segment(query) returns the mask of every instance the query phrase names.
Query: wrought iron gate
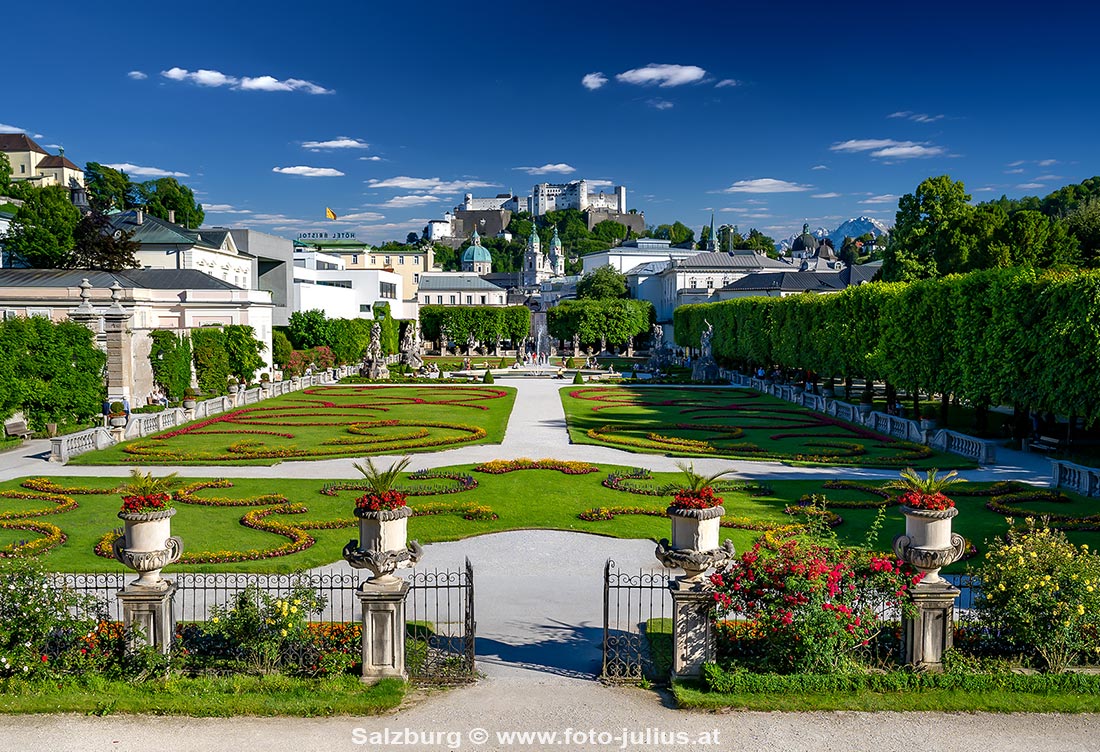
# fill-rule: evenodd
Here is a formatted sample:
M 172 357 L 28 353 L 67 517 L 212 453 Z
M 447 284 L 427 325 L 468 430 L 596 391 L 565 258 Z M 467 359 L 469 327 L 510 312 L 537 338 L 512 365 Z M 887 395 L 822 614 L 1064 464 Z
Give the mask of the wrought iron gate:
M 664 570 L 652 571 L 639 569 L 637 573 L 623 572 L 614 561 L 609 559 L 604 568 L 604 627 L 602 680 L 612 683 L 633 683 L 645 680 L 656 681 L 667 679 L 672 657 L 672 607 L 668 575 Z
M 464 570 L 414 571 L 408 578 L 410 588 L 406 606 L 407 629 L 406 640 L 406 665 L 410 681 L 437 684 L 450 684 L 470 682 L 476 679 L 475 654 L 474 578 L 472 566 L 467 558 Z

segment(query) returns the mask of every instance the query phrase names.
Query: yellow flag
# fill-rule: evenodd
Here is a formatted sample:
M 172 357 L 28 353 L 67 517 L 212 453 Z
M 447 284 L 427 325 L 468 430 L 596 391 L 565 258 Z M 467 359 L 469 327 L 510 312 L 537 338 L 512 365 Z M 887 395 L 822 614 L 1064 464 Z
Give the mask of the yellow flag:
M 326 207 L 325 213 L 327 219 L 332 220 L 336 220 L 337 216 L 335 212 L 330 208 Z

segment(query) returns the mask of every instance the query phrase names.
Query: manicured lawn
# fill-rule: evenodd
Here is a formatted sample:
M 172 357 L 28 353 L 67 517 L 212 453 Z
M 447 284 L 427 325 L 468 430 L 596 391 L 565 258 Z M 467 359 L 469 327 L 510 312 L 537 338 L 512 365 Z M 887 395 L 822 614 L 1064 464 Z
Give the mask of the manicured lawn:
M 356 677 L 347 675 L 318 680 L 293 678 L 277 675 L 184 678 L 178 677 L 138 682 L 87 676 L 62 682 L 26 682 L 15 679 L 0 680 L 0 712 L 12 714 L 47 713 L 182 715 L 202 717 L 259 716 L 295 716 L 376 715 L 395 709 L 404 698 L 406 685 L 398 680 L 388 679 L 371 686 L 365 685 Z
M 132 440 L 103 451 L 86 453 L 74 459 L 72 464 L 172 464 L 176 465 L 243 464 L 274 464 L 284 459 L 303 460 L 427 451 L 467 444 L 501 442 L 515 398 L 515 389 L 506 387 L 337 385 L 315 387 L 224 413 L 147 438 Z
M 459 480 L 432 478 L 402 483 L 406 489 L 426 493 L 409 497 L 410 506 L 424 514 L 409 520 L 410 537 L 425 543 L 456 540 L 485 533 L 530 528 L 578 531 L 623 538 L 658 539 L 669 536 L 669 521 L 663 516 L 670 497 L 613 490 L 601 485 L 609 473 L 626 473 L 630 469 L 603 465 L 596 473 L 570 476 L 554 470 L 525 470 L 498 475 L 475 472 L 469 464 L 439 471 L 460 476 L 468 474 L 479 484 L 472 491 L 448 492 L 459 487 Z M 298 479 L 235 479 L 227 486 L 195 490 L 194 500 L 246 500 L 243 506 L 210 506 L 178 501 L 172 531 L 184 539 L 184 557 L 196 563 L 172 565 L 168 571 L 219 571 L 290 572 L 339 561 L 343 545 L 357 534 L 352 509 L 359 490 L 349 489 L 323 494 L 323 481 Z M 18 528 L 22 524 L 56 525 L 68 537 L 63 544 L 44 555 L 45 564 L 56 571 L 122 571 L 122 565 L 94 553 L 96 546 L 121 522 L 115 517 L 121 501 L 117 494 L 74 494 L 69 488 L 110 489 L 117 481 L 93 478 L 64 478 L 56 481 L 79 506 L 67 512 L 30 517 L 29 512 L 53 510 L 54 497 L 10 498 L 3 492 L 36 493 L 19 487 L 20 480 L 0 483 L 0 546 L 38 538 L 43 534 Z M 881 498 L 861 489 L 825 489 L 821 481 L 776 481 L 767 489 L 720 490 L 727 512 L 722 533 L 744 552 L 765 528 L 786 526 L 798 521 L 784 511 L 806 494 L 823 494 L 831 502 L 829 509 L 844 519 L 835 530 L 842 543 L 861 543 L 876 514 L 876 509 L 847 508 L 850 503 L 877 503 Z M 1004 514 L 986 509 L 989 496 L 970 496 L 983 484 L 966 484 L 953 493 L 960 511 L 953 528 L 983 550 L 987 540 L 1006 531 Z M 1081 517 L 1095 514 L 1095 501 L 1071 495 L 1061 501 L 1039 498 L 1016 501 L 1004 496 L 997 499 L 1037 517 L 1049 512 Z M 904 520 L 897 506 L 890 506 L 875 546 L 888 551 L 894 536 L 904 530 Z M 668 473 L 624 482 L 641 491 L 677 483 L 680 474 Z M 1068 534 L 1074 542 L 1100 545 L 1100 532 L 1072 531 Z M 582 520 L 577 515 L 601 507 L 611 519 Z M 964 571 L 966 563 L 959 563 L 946 571 Z M 265 529 L 245 527 L 241 520 Z M 1016 513 L 1017 525 L 1027 515 Z
M 601 444 L 629 451 L 684 456 L 703 456 L 790 462 L 788 463 L 893 467 L 974 467 L 973 463 L 961 457 L 937 453 L 919 444 L 900 441 L 751 390 L 731 388 L 692 388 L 595 386 L 564 388 L 561 393 L 572 443 Z

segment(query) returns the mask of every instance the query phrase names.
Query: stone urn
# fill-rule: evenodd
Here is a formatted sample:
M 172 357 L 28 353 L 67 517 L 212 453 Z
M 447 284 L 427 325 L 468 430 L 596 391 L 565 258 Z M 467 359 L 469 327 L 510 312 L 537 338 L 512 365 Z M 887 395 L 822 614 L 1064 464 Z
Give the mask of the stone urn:
M 127 416 L 124 414 L 117 415 L 112 413 L 109 417 L 109 423 L 112 428 L 124 428 L 127 424 Z
M 922 583 L 931 584 L 942 582 L 939 572 L 941 568 L 961 559 L 965 551 L 966 542 L 962 536 L 952 532 L 952 520 L 959 512 L 953 507 L 942 510 L 921 509 L 903 505 L 900 508 L 906 519 L 906 533 L 895 538 L 893 548 L 896 555 L 924 574 Z
M 162 568 L 179 560 L 182 550 L 182 539 L 171 535 L 171 518 L 177 513 L 174 508 L 149 512 L 119 512 L 118 517 L 124 521 L 123 534 L 112 543 L 112 550 L 115 558 L 124 565 L 138 572 L 140 577 L 132 586 L 157 590 L 167 589 L 168 583 L 159 576 Z
M 374 511 L 360 508 L 354 510 L 359 523 L 359 540 L 350 540 L 344 549 L 343 556 L 354 569 L 370 569 L 372 575 L 371 582 L 377 585 L 395 584 L 399 579 L 393 574 L 396 569 L 410 566 L 420 559 L 423 550 L 416 541 L 407 542 L 407 522 L 413 511 L 405 505 L 395 509 Z
M 239 389 L 238 384 L 234 383 L 228 385 L 228 393 L 232 395 L 237 393 Z
M 672 524 L 672 540 L 661 539 L 654 554 L 666 567 L 684 569 L 685 575 L 678 580 L 687 583 L 697 583 L 703 572 L 726 563 L 734 557 L 734 547 L 730 540 L 719 546 L 720 521 L 725 512 L 724 506 L 716 506 L 703 509 L 690 509 L 673 505 L 666 510 Z

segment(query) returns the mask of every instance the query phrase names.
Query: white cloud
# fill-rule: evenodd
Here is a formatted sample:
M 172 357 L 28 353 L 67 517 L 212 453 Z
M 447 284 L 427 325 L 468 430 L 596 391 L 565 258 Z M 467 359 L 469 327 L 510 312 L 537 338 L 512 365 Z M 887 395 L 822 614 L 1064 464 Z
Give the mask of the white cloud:
M 314 150 L 333 149 L 364 149 L 369 148 L 369 144 L 359 139 L 345 136 L 340 136 L 336 138 L 324 141 L 307 141 L 302 144 L 303 148 Z
M 749 211 L 744 207 L 724 207 L 717 210 L 719 212 L 732 212 L 739 213 Z
M 160 168 L 135 165 L 130 163 L 117 163 L 113 164 L 106 164 L 105 166 L 125 172 L 131 176 L 152 177 L 188 177 L 188 173 L 164 170 Z
M 723 79 L 715 84 L 715 88 L 737 87 L 741 85 L 741 82 L 735 79 Z
M 811 195 L 811 198 L 818 199 L 826 199 L 840 197 L 842 194 L 835 192 L 827 192 L 825 193 L 815 194 Z
M 705 69 L 691 65 L 686 66 L 673 64 L 650 64 L 642 68 L 632 69 L 616 75 L 616 79 L 622 82 L 638 85 L 657 85 L 661 87 L 671 87 L 699 82 L 707 75 Z
M 377 221 L 385 218 L 385 215 L 377 212 L 366 211 L 368 212 L 360 212 L 344 214 L 339 214 L 336 222 L 364 222 Z
M 215 70 L 203 69 L 192 71 L 177 67 L 160 72 L 163 77 L 176 81 L 189 81 L 198 85 L 208 87 L 218 87 L 227 86 L 235 90 L 270 91 L 303 91 L 310 94 L 330 94 L 334 91 L 308 81 L 292 78 L 281 80 L 269 75 L 239 78 Z
M 769 193 L 800 192 L 809 190 L 810 186 L 801 185 L 787 181 L 771 178 L 754 179 L 737 181 L 722 192 L 729 193 Z
M 1042 167 L 1048 167 L 1059 163 L 1058 160 L 1052 159 L 1044 159 L 1038 161 L 1037 164 Z
M 1007 164 L 1008 167 L 1017 167 L 1026 163 L 1025 162 L 1024 160 L 1018 160 Z
M 899 197 L 893 194 L 883 194 L 879 195 L 874 195 L 867 199 L 857 202 L 862 205 L 887 204 L 896 202 Z
M 382 158 L 376 155 L 366 156 L 358 158 L 362 161 L 382 161 Z
M 0 133 L 26 133 L 27 131 L 22 128 L 8 124 L 0 123 Z
M 148 78 L 147 74 L 142 71 L 136 70 L 132 70 L 127 73 L 127 75 L 130 79 L 137 80 L 144 80 Z
M 811 170 L 827 170 L 829 169 L 826 165 L 820 164 L 819 164 L 812 167 Z
M 251 210 L 237 209 L 231 205 L 227 204 L 211 204 L 203 203 L 202 206 L 205 212 L 209 213 L 230 214 L 252 214 Z
M 614 185 L 614 182 L 610 180 L 598 179 L 594 180 L 588 180 L 586 181 L 589 187 L 608 187 Z
M 344 176 L 345 173 L 333 168 L 304 166 L 293 166 L 289 167 L 274 167 L 272 171 L 278 173 L 310 177 L 335 177 Z
M 1044 184 L 1040 183 L 1032 182 L 1024 183 L 1016 185 L 1016 189 L 1028 190 L 1044 188 Z
M 929 123 L 937 121 L 944 118 L 943 114 L 932 115 L 921 113 L 917 113 L 910 111 L 899 111 L 890 114 L 886 117 L 895 119 L 902 118 L 910 120 L 914 122 L 923 123 Z
M 665 110 L 673 108 L 674 104 L 669 101 L 661 99 L 651 99 L 647 100 L 647 104 L 658 110 Z
M 437 177 L 429 178 L 418 178 L 406 176 L 398 176 L 382 180 L 374 179 L 368 180 L 367 184 L 372 188 L 393 188 L 423 192 L 444 193 L 452 193 L 458 191 L 479 188 L 493 187 L 497 184 L 474 180 L 444 181 Z
M 375 206 L 390 208 L 408 208 L 438 203 L 444 200 L 443 198 L 428 194 L 414 194 L 416 195 L 395 196 L 388 200 L 380 204 L 375 204 Z
M 744 214 L 739 215 L 745 219 L 758 219 L 773 218 L 774 215 L 766 213 L 748 213 Z
M 1022 168 L 1017 168 L 1019 167 L 1007 170 L 1004 170 L 1005 174 L 1021 174 L 1026 171 Z
M 888 158 L 899 159 L 936 156 L 946 152 L 943 147 L 910 141 L 898 141 L 890 139 L 856 139 L 835 143 L 830 147 L 830 151 L 849 153 L 870 152 L 870 156 L 877 158 Z
M 592 72 L 583 76 L 581 82 L 584 87 L 590 90 L 597 90 L 606 84 L 608 80 L 606 76 L 601 72 Z
M 523 171 L 530 175 L 542 175 L 554 173 L 561 174 L 568 174 L 576 171 L 575 168 L 566 163 L 547 163 L 540 167 L 516 167 L 512 169 L 516 170 Z
M 768 203 L 764 200 L 756 199 L 746 199 L 745 203 L 755 205 L 765 205 Z
M 1045 174 L 1034 177 L 1034 181 L 1038 182 L 1043 181 L 1049 181 L 1060 180 L 1064 178 L 1058 175 L 1050 174 Z

